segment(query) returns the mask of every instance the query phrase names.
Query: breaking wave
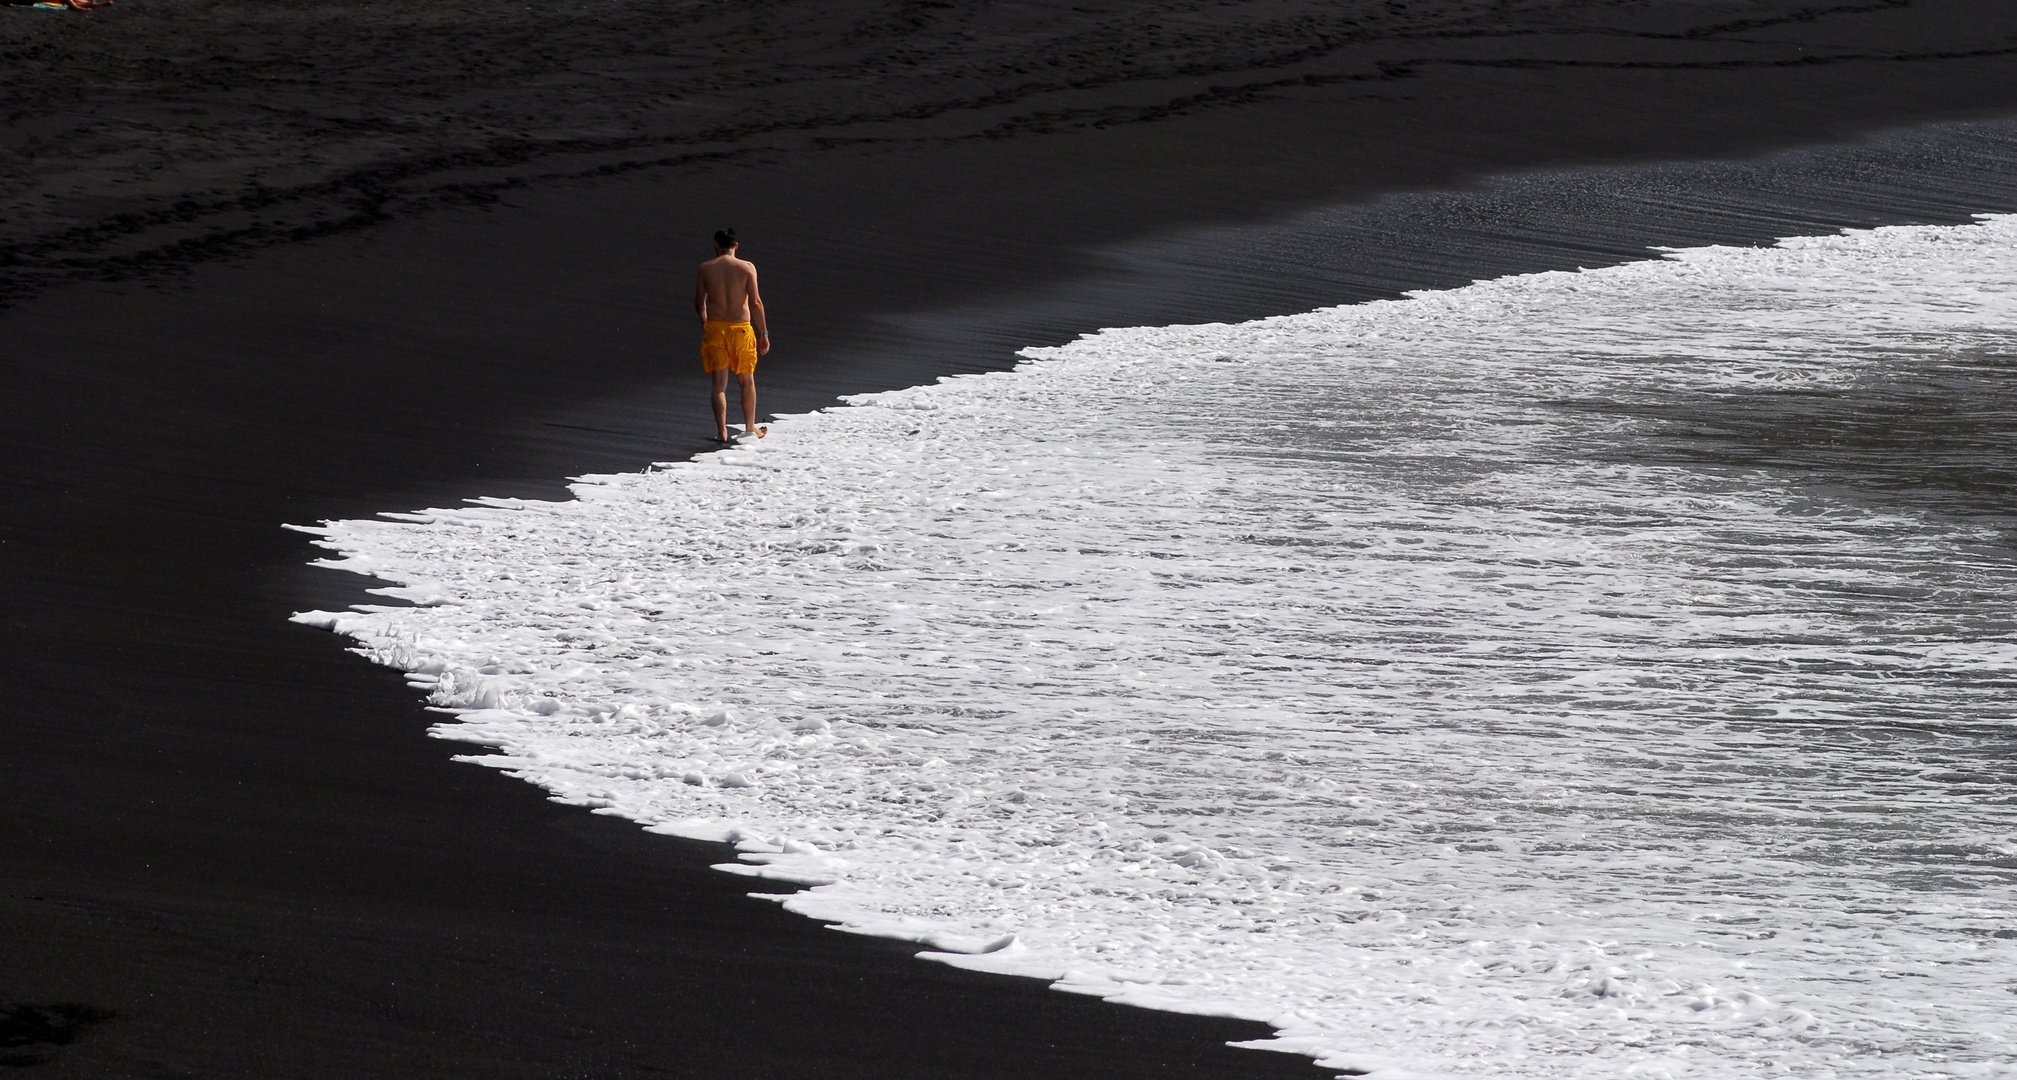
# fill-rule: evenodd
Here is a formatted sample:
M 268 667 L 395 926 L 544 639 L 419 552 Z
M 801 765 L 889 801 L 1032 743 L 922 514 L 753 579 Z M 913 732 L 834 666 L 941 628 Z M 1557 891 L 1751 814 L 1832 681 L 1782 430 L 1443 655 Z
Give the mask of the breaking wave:
M 809 916 L 927 944 L 935 958 L 1141 1005 L 1258 1018 L 1281 1031 L 1268 1045 L 1383 1077 L 2017 1077 L 2017 795 L 2009 782 L 2017 643 L 2009 505 L 2017 399 L 2017 217 L 1966 226 L 1882 228 L 1752 249 L 1702 248 L 1597 271 L 1529 275 L 1254 323 L 1112 330 L 1028 354 L 1019 369 L 871 396 L 776 423 L 768 440 L 642 473 L 582 478 L 572 502 L 498 501 L 314 527 L 334 566 L 383 578 L 395 605 L 296 616 L 354 637 L 365 657 L 405 670 L 476 760 L 659 832 L 735 842 L 734 871 L 812 884 L 781 902 Z

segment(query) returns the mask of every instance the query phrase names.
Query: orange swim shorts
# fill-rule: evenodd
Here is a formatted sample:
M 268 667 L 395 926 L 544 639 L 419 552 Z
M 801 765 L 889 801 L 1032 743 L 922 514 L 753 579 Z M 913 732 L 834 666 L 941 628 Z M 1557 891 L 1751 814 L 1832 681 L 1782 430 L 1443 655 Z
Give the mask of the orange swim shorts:
M 739 374 L 753 373 L 758 359 L 755 333 L 749 321 L 736 322 L 708 320 L 704 322 L 701 356 L 704 371 L 708 373 L 729 369 Z

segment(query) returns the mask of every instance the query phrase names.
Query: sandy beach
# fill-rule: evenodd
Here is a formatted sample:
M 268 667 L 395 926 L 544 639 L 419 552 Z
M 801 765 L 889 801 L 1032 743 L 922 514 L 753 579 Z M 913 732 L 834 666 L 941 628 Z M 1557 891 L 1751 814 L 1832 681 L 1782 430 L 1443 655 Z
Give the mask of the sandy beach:
M 1013 365 L 1015 349 L 1110 325 L 1247 319 L 1517 272 L 1624 261 L 1655 245 L 1755 242 L 1849 225 L 1952 221 L 2017 206 L 2008 127 L 1906 129 L 2017 114 L 2017 13 L 1995 3 L 1602 5 L 1565 12 L 1540 3 L 1081 8 L 849 4 L 773 10 L 623 2 L 565 7 L 123 2 L 105 12 L 0 11 L 11 111 L 0 134 L 0 503 L 5 809 L 0 1061 L 52 1076 L 1323 1076 L 1301 1057 L 1228 1049 L 1265 1025 L 1133 1009 L 913 959 L 914 945 L 835 933 L 747 896 L 752 883 L 708 870 L 726 849 L 646 834 L 452 757 L 405 683 L 286 616 L 363 600 L 362 582 L 315 570 L 296 524 L 501 494 L 556 497 L 571 474 L 638 469 L 706 449 L 707 422 L 686 307 L 686 276 L 714 227 L 734 224 L 763 272 L 778 349 L 762 368 L 765 412 L 821 409 L 836 396 Z M 1298 213 L 1526 170 L 1598 177 L 1398 215 L 1392 234 L 1297 250 Z M 1563 169 L 1713 159 L 1766 161 L 1694 175 L 1676 190 Z

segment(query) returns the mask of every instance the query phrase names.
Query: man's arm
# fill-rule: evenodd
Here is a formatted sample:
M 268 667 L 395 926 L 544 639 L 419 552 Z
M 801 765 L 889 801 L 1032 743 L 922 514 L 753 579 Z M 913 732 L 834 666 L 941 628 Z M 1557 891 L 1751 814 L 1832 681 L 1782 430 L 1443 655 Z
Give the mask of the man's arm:
M 707 317 L 707 299 L 708 293 L 704 270 L 696 274 L 696 287 L 694 305 L 697 314 L 704 322 Z
M 748 283 L 750 314 L 757 337 L 758 352 L 760 356 L 767 354 L 770 346 L 765 309 L 758 290 L 757 272 L 752 264 Z

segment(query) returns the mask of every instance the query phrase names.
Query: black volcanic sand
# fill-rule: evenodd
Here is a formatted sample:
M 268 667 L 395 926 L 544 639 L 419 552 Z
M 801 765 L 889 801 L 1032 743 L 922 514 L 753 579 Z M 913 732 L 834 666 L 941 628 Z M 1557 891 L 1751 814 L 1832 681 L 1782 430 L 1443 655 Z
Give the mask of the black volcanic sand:
M 2017 208 L 2013 124 L 1948 124 L 1739 163 L 1533 173 L 1440 194 L 1506 170 L 1751 155 L 1914 123 L 2017 113 L 2017 9 L 2003 3 L 1262 3 L 1224 6 L 883 5 L 147 3 L 88 14 L 1 9 L 0 277 L 15 306 L 0 315 L 0 664 L 0 1064 L 69 1076 L 1322 1076 L 1300 1058 L 1224 1048 L 1262 1025 L 1140 1011 L 911 959 L 914 946 L 835 933 L 744 896 L 750 882 L 706 870 L 727 852 L 547 802 L 530 785 L 453 761 L 404 683 L 285 615 L 358 599 L 357 581 L 303 567 L 311 549 L 277 526 L 496 494 L 559 494 L 559 477 L 680 457 L 705 446 L 685 270 L 718 224 L 737 224 L 765 273 L 779 349 L 763 366 L 767 410 L 817 409 L 836 395 L 1011 364 L 1011 350 L 1105 325 L 1253 317 L 1507 273 L 1641 258 L 1647 244 L 1758 243 L 1779 235 Z

